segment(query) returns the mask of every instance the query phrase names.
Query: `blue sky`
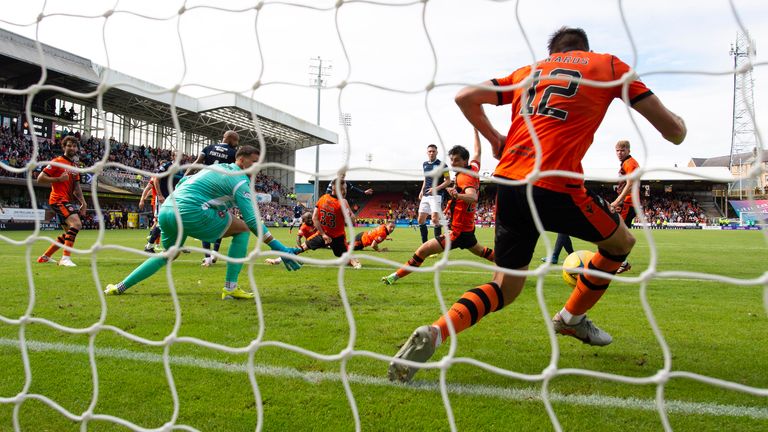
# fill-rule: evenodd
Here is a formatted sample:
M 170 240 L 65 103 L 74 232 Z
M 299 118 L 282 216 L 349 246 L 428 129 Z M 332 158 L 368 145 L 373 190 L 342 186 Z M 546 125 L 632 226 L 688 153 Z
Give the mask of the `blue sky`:
M 584 161 L 585 170 L 617 166 L 612 145 L 621 138 L 633 141 L 633 153 L 645 167 L 683 165 L 691 158 L 728 154 L 730 147 L 732 85 L 730 47 L 739 29 L 729 1 L 645 1 L 619 2 L 591 0 L 574 2 L 432 0 L 426 3 L 390 2 L 385 6 L 361 2 L 344 3 L 337 11 L 330 1 L 303 1 L 288 5 L 265 3 L 258 13 L 252 9 L 255 1 L 122 1 L 115 8 L 147 16 L 115 13 L 106 20 L 101 16 L 113 3 L 74 0 L 45 2 L 45 14 L 65 13 L 90 17 L 49 16 L 32 26 L 43 7 L 43 0 L 29 0 L 4 6 L 1 27 L 72 52 L 125 73 L 163 86 L 184 85 L 182 93 L 197 95 L 250 89 L 258 79 L 262 84 L 253 96 L 258 100 L 314 123 L 316 116 L 316 91 L 309 87 L 309 59 L 318 55 L 330 61 L 333 71 L 321 100 L 321 125 L 342 135 L 339 146 L 323 146 L 320 169 L 338 169 L 348 157 L 350 167 L 368 166 L 366 154 L 373 155 L 372 165 L 379 168 L 419 168 L 429 142 L 448 148 L 456 144 L 471 145 L 472 132 L 453 102 L 453 95 L 464 85 L 506 75 L 520 66 L 545 56 L 547 36 L 561 25 L 581 26 L 589 33 L 593 51 L 614 53 L 635 68 L 669 108 L 683 116 L 689 127 L 689 137 L 679 148 L 666 143 L 639 117 L 636 130 L 622 102 L 613 104 Z M 759 48 L 768 42 L 768 7 L 762 0 L 733 1 L 736 11 L 757 42 L 757 62 L 768 62 Z M 768 64 L 754 68 L 755 104 L 760 131 L 768 128 Z M 506 131 L 509 121 L 509 107 L 488 107 L 488 113 L 499 130 Z M 306 171 L 314 170 L 314 149 L 297 154 L 297 168 Z M 348 139 L 338 123 L 339 112 L 352 113 Z M 658 74 L 667 71 L 697 71 L 722 75 Z M 494 162 L 486 150 L 482 169 L 493 169 Z M 229 10 L 225 11 L 194 7 L 206 4 Z M 622 23 L 619 8 L 623 9 L 627 27 Z M 177 14 L 183 4 L 188 11 Z M 340 90 L 340 82 L 350 83 Z

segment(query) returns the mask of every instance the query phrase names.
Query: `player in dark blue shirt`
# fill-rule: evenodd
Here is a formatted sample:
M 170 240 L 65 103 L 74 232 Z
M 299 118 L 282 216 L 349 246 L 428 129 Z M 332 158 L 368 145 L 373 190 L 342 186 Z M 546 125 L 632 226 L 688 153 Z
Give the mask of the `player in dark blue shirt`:
M 168 176 L 162 176 L 162 174 L 169 171 L 174 162 L 176 151 L 172 152 L 170 160 L 163 161 L 159 166 L 155 172 L 159 175 L 149 180 L 152 182 L 157 195 L 156 198 L 158 209 L 160 203 L 164 201 L 170 194 L 183 176 L 183 172 L 179 170 Z M 161 234 L 160 228 L 157 224 L 155 219 L 149 235 L 147 246 L 145 248 L 145 252 L 154 252 L 154 246 Z M 169 179 L 171 183 L 169 185 Z
M 420 202 L 418 213 L 418 222 L 422 240 L 422 243 L 427 242 L 428 232 L 426 221 L 430 215 L 434 228 L 434 233 L 436 239 L 441 235 L 440 215 L 442 211 L 442 195 L 440 192 L 451 184 L 449 173 L 446 171 L 434 178 L 435 170 L 443 170 L 445 166 L 437 157 L 437 146 L 431 143 L 427 148 L 428 160 L 423 163 L 424 180 L 419 195 Z M 433 187 L 434 181 L 442 179 L 441 183 Z M 433 188 L 438 193 L 433 196 Z
M 302 222 L 302 216 L 305 210 L 304 206 L 297 202 L 293 208 L 293 220 L 290 226 L 289 233 L 291 233 L 294 226 L 300 226 Z
M 239 142 L 239 135 L 234 130 L 228 130 L 224 135 L 221 143 L 208 145 L 203 149 L 194 162 L 196 164 L 202 163 L 206 165 L 213 165 L 221 163 L 235 163 L 235 156 Z M 206 253 L 202 266 L 207 267 L 216 262 L 216 258 Z M 222 239 L 218 239 L 214 244 L 214 251 L 218 252 Z M 190 167 L 184 175 L 193 175 L 197 170 Z M 204 249 L 210 249 L 210 243 L 203 241 L 202 245 Z

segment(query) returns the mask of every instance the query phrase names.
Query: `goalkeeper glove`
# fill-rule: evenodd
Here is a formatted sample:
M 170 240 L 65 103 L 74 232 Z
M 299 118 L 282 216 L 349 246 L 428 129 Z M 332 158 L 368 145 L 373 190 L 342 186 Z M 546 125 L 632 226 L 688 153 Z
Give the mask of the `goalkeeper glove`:
M 298 248 L 288 248 L 283 245 L 280 241 L 274 239 L 267 245 L 273 250 L 295 255 L 302 249 Z M 282 262 L 285 266 L 288 271 L 292 271 L 299 270 L 302 265 L 301 263 L 290 259 L 286 257 L 282 257 Z

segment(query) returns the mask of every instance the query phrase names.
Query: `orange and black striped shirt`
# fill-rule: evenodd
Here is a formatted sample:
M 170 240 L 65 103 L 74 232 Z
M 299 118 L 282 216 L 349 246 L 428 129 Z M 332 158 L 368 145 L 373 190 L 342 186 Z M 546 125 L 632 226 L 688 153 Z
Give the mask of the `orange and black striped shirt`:
M 73 193 L 75 185 L 80 179 L 79 173 L 65 168 L 48 164 L 43 170 L 46 175 L 52 178 L 57 178 L 66 172 L 69 177 L 68 181 L 51 183 L 52 189 L 49 198 L 49 204 L 61 203 L 78 201 Z M 63 155 L 55 158 L 51 161 L 74 167 L 74 162 L 70 159 Z

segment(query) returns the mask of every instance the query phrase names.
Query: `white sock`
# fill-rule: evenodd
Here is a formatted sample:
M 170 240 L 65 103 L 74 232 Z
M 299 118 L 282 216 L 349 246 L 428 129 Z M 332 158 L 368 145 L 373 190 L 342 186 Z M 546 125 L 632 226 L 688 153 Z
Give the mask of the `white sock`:
M 224 289 L 229 292 L 231 292 L 237 289 L 237 282 L 233 282 L 225 281 L 225 284 Z
M 437 334 L 435 341 L 435 348 L 439 347 L 440 346 L 442 342 L 442 338 L 441 331 L 440 327 L 433 325 L 432 326 L 435 330 L 436 328 L 436 336 Z
M 578 323 L 582 321 L 586 314 L 574 315 L 563 308 L 559 313 L 565 323 L 569 325 L 573 325 Z

